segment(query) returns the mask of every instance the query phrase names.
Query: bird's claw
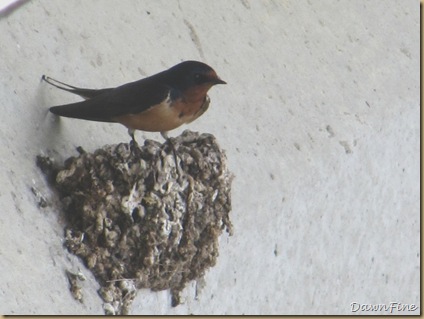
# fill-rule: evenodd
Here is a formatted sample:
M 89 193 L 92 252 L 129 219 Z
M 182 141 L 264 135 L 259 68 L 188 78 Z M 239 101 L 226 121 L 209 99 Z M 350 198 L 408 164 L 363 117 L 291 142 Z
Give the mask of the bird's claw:
M 141 150 L 139 145 L 135 140 L 134 138 L 132 141 L 131 139 L 129 146 L 130 144 L 130 150 L 133 155 L 137 157 L 139 157 L 141 154 Z

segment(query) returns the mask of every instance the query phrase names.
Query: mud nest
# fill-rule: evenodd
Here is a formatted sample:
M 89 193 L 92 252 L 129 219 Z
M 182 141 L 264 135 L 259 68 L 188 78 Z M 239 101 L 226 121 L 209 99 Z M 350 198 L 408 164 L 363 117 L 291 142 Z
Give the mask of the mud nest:
M 189 281 L 202 279 L 207 269 L 215 265 L 218 255 L 218 239 L 224 229 L 231 235 L 232 227 L 229 217 L 231 206 L 231 184 L 233 176 L 226 167 L 226 156 L 217 143 L 213 135 L 187 132 L 162 144 L 151 140 L 146 140 L 143 146 L 136 148 L 128 144 L 108 145 L 91 154 L 79 149 L 80 155 L 66 160 L 64 167 L 53 169 L 53 184 L 59 193 L 67 221 L 65 232 L 65 245 L 70 252 L 80 257 L 95 276 L 101 286 L 99 293 L 105 303 L 104 307 L 106 314 L 127 314 L 138 289 L 149 288 L 155 291 L 170 289 L 173 307 L 180 303 L 180 293 Z M 46 158 L 38 157 L 39 167 L 52 166 Z

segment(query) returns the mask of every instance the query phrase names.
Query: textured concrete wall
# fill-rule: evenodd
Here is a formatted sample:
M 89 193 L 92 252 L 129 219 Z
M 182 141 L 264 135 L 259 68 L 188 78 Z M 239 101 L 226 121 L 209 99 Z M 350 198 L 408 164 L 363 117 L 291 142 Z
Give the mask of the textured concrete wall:
M 35 164 L 35 155 L 45 153 L 60 161 L 76 153 L 75 147 L 80 145 L 90 152 L 101 145 L 128 141 L 126 130 L 120 125 L 56 119 L 47 112 L 47 106 L 75 101 L 79 99 L 41 84 L 40 77 L 45 74 L 72 84 L 89 87 L 110 87 L 151 75 L 183 60 L 196 59 L 209 63 L 229 85 L 211 89 L 211 107 L 203 117 L 190 125 L 190 129 L 214 134 L 227 152 L 230 168 L 236 175 L 233 185 L 233 211 L 234 237 L 222 237 L 219 263 L 206 274 L 206 287 L 195 300 L 195 283 L 184 292 L 185 304 L 171 309 L 169 292 L 140 291 L 133 305 L 133 314 L 351 314 L 351 302 L 375 304 L 395 302 L 419 305 L 419 1 L 247 1 L 204 1 L 192 0 L 170 1 L 60 1 L 30 1 L 10 14 L 0 18 L 0 109 L 1 113 L 0 166 L 0 314 L 103 314 L 101 299 L 96 295 L 97 283 L 80 262 L 63 249 L 62 216 L 50 208 L 39 208 L 30 187 L 34 186 L 50 200 L 54 198 Z M 88 278 L 83 287 L 85 301 L 82 305 L 71 297 L 64 271 L 80 268 Z M 138 133 L 138 137 L 161 139 L 160 134 Z

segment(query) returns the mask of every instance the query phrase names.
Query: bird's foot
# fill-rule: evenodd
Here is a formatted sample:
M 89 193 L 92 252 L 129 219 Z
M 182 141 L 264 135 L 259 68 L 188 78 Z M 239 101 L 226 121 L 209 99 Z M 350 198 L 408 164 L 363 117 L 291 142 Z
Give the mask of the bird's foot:
M 169 138 L 171 137 L 166 136 L 166 141 L 170 147 L 173 153 L 174 157 L 175 164 L 176 170 L 178 176 L 178 180 L 180 180 L 182 175 L 178 163 L 178 154 L 176 145 L 177 143 L 174 138 Z
M 129 144 L 131 153 L 136 157 L 140 157 L 141 153 L 141 149 L 139 145 L 135 140 L 136 139 L 132 139 Z
M 139 157 L 141 154 L 141 149 L 138 143 L 136 142 L 134 134 L 135 134 L 135 130 L 133 129 L 128 129 L 128 134 L 130 135 L 131 139 L 130 144 L 129 142 L 130 149 L 133 155 L 137 157 Z

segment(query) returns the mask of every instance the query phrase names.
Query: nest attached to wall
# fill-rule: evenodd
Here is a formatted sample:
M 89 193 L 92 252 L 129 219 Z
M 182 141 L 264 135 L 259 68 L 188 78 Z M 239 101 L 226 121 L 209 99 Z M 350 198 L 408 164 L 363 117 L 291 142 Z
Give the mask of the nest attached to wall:
M 218 239 L 224 229 L 231 235 L 232 227 L 229 217 L 231 206 L 231 183 L 234 176 L 227 170 L 225 153 L 221 150 L 213 135 L 184 131 L 181 135 L 162 144 L 148 139 L 142 147 L 136 149 L 128 144 L 108 145 L 91 154 L 79 149 L 80 155 L 66 160 L 63 168 L 53 169 L 53 184 L 59 192 L 67 219 L 65 245 L 70 252 L 80 257 L 95 276 L 101 286 L 99 293 L 105 303 L 104 307 L 106 314 L 127 314 L 138 289 L 149 288 L 155 291 L 170 289 L 173 307 L 180 303 L 180 293 L 189 281 L 202 279 L 207 268 L 215 266 L 218 254 Z M 47 158 L 38 157 L 39 167 L 47 167 Z

